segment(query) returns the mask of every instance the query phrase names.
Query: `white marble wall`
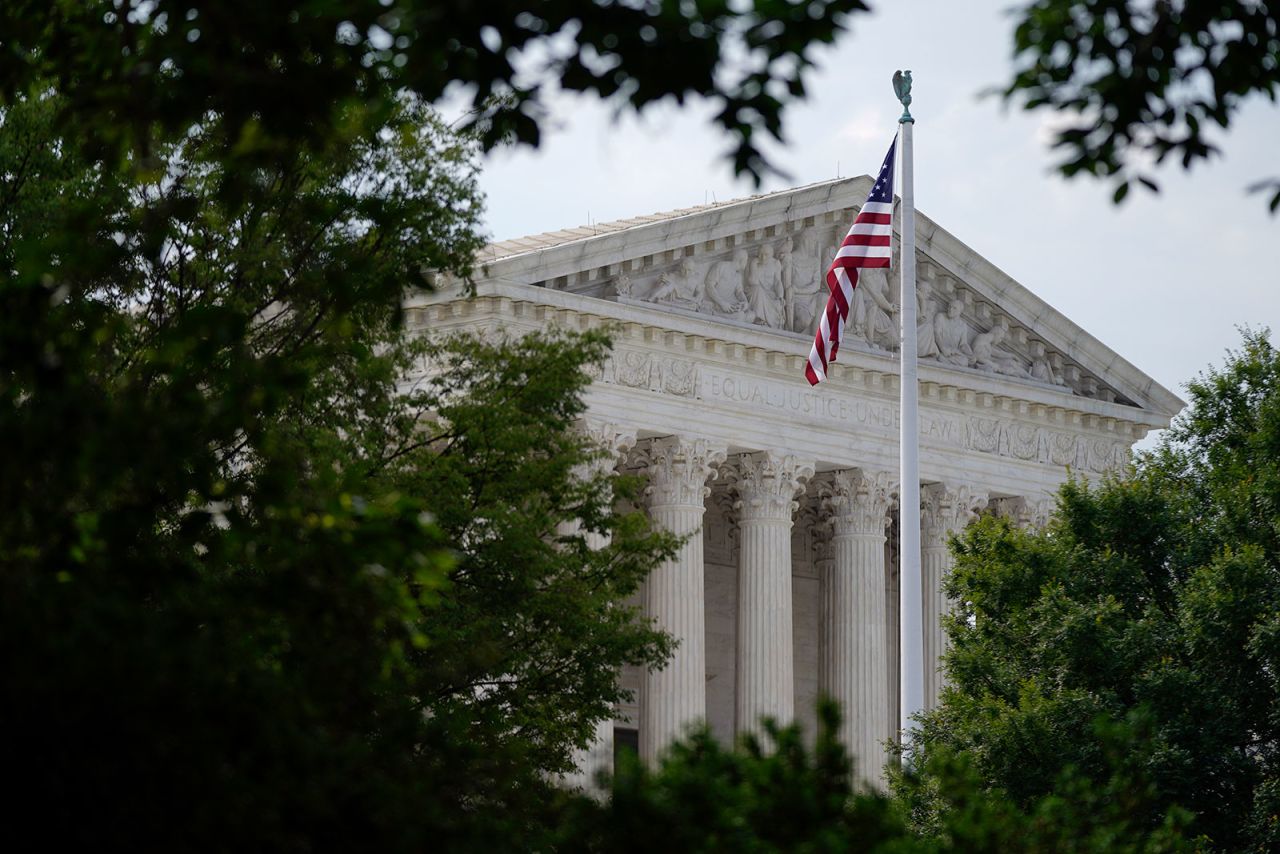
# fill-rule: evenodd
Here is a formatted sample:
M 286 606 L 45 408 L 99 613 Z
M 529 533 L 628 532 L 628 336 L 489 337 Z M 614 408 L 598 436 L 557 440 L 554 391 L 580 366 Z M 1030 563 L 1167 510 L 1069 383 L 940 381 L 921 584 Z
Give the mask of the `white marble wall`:
M 795 703 L 796 719 L 811 739 L 816 731 L 816 707 L 819 687 L 819 643 L 820 595 L 818 579 L 811 575 L 798 573 L 793 574 L 795 656 Z
M 732 743 L 734 737 L 735 705 L 736 626 L 738 570 L 736 565 L 707 563 L 705 572 L 707 615 L 707 719 L 716 737 L 724 743 Z

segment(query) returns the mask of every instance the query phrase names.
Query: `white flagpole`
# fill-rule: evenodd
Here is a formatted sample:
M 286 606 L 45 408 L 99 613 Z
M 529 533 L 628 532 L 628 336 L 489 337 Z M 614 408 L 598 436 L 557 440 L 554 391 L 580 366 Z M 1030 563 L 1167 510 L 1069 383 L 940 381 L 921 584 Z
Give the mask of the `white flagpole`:
M 921 555 L 920 550 L 920 493 L 918 460 L 917 361 L 917 319 L 915 263 L 914 200 L 912 166 L 914 121 L 909 112 L 911 78 L 909 70 L 903 75 L 894 75 L 895 90 L 905 109 L 900 121 L 901 202 L 900 233 L 901 260 L 900 421 L 900 724 L 904 754 L 912 742 L 915 725 L 912 718 L 923 710 L 924 698 Z

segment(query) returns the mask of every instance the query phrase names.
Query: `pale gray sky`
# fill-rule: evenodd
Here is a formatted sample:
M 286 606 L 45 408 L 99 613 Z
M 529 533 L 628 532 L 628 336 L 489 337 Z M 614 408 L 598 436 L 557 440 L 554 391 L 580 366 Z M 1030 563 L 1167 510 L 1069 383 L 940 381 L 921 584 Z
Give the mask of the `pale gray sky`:
M 980 99 L 978 93 L 1006 81 L 1012 68 L 1009 0 L 908 0 L 878 3 L 876 13 L 856 19 L 853 31 L 819 54 L 821 69 L 809 79 L 809 99 L 790 108 L 786 125 L 788 143 L 772 152 L 791 178 L 769 180 L 763 191 L 874 171 L 894 133 L 898 107 L 889 81 L 895 68 L 913 69 L 916 207 L 1169 389 L 1181 394 L 1183 384 L 1239 341 L 1236 325 L 1270 326 L 1280 334 L 1280 218 L 1268 217 L 1263 197 L 1244 193 L 1252 181 L 1280 172 L 1280 109 L 1263 100 L 1249 101 L 1232 130 L 1219 140 L 1225 156 L 1190 173 L 1163 168 L 1161 195 L 1135 191 L 1118 209 L 1110 203 L 1110 186 L 1083 178 L 1069 183 L 1050 171 L 1052 156 L 1044 143 L 1051 116 L 1003 109 L 997 98 Z M 724 154 L 729 142 L 709 125 L 710 106 L 660 107 L 640 117 L 615 118 L 613 107 L 595 100 L 568 96 L 556 100 L 556 128 L 546 135 L 542 148 L 498 151 L 486 159 L 481 185 L 487 196 L 486 228 L 496 240 L 756 193 L 750 182 L 734 180 Z

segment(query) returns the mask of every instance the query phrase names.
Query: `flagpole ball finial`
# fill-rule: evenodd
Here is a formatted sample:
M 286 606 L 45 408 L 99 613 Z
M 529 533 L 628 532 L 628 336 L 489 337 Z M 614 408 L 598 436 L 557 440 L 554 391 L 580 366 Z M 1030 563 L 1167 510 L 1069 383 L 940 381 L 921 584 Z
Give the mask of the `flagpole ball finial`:
M 899 120 L 900 123 L 913 123 L 915 119 L 910 115 L 909 108 L 911 102 L 912 72 L 899 70 L 894 73 L 892 81 L 895 93 L 905 110 Z

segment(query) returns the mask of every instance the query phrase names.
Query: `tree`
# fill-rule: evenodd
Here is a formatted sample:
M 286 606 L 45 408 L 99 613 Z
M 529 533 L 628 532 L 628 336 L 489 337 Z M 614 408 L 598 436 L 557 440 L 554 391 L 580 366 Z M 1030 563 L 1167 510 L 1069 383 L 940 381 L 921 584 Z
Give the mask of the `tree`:
M 784 102 L 802 95 L 809 45 L 833 40 L 860 0 L 571 4 L 307 3 L 110 2 L 7 4 L 0 12 L 0 437 L 11 451 L 0 464 L 0 684 L 6 695 L 4 768 L 17 791 L 14 829 L 64 841 L 179 847 L 513 847 L 537 826 L 551 779 L 617 697 L 616 667 L 661 662 L 670 642 L 618 603 L 675 544 L 634 516 L 614 515 L 612 501 L 635 487 L 627 478 L 579 476 L 596 452 L 570 433 L 590 367 L 608 346 L 600 335 L 540 336 L 521 343 L 423 342 L 406 333 L 400 299 L 430 271 L 465 277 L 480 242 L 472 144 L 441 124 L 428 107 L 458 86 L 470 87 L 479 142 L 536 141 L 547 80 L 638 108 L 668 96 L 715 98 L 740 171 L 762 172 L 757 131 L 779 136 Z M 587 549 L 588 532 L 609 533 L 608 548 Z M 426 357 L 445 370 L 415 375 Z
M 1059 776 L 1071 769 L 1102 790 L 1115 779 L 1105 757 L 1118 737 L 1131 762 L 1148 772 L 1158 794 L 1142 817 L 1149 828 L 1159 826 L 1170 808 L 1184 807 L 1194 816 L 1189 830 L 1220 850 L 1274 851 L 1280 838 L 1280 580 L 1280 454 L 1280 357 L 1264 333 L 1246 332 L 1242 349 L 1188 387 L 1191 404 L 1156 451 L 1139 456 L 1133 475 L 1093 486 L 1074 481 L 1063 488 L 1056 517 L 1045 532 L 1018 531 L 997 518 L 982 519 L 954 544 L 957 557 L 948 590 L 961 604 L 947 627 L 953 646 L 945 661 L 950 683 L 937 710 L 924 716 L 919 754 L 958 752 L 969 758 L 986 785 L 1022 804 L 1048 795 Z M 936 817 L 939 808 L 916 804 L 925 815 Z
M 849 16 L 868 10 L 863 0 L 756 0 L 738 5 L 712 0 L 578 3 L 573 0 L 551 0 L 534 5 L 510 0 L 483 3 L 380 0 L 267 3 L 244 0 L 134 0 L 92 2 L 14 2 L 0 10 L 0 93 L 22 91 L 37 81 L 53 81 L 67 96 L 60 113 L 64 127 L 90 126 L 105 150 L 147 150 L 157 128 L 170 137 L 215 111 L 226 126 L 227 153 L 239 157 L 274 156 L 297 145 L 322 144 L 345 123 L 358 119 L 375 128 L 384 121 L 402 89 L 434 104 L 452 90 L 466 87 L 486 146 L 512 138 L 535 145 L 546 118 L 545 98 L 548 88 L 594 93 L 636 110 L 667 98 L 708 97 L 718 106 L 715 122 L 734 137 L 734 168 L 759 178 L 768 167 L 759 150 L 757 133 L 781 139 L 784 104 L 805 94 L 803 75 L 813 64 L 810 47 L 833 41 Z
M 1134 0 L 1036 0 L 1021 9 L 1014 40 L 1017 68 L 1004 97 L 1020 99 L 1027 110 L 1045 108 L 1076 117 L 1073 123 L 1056 132 L 1055 147 L 1065 151 L 1058 168 L 1067 177 L 1082 173 L 1115 179 L 1115 201 L 1123 200 L 1134 180 L 1156 191 L 1156 181 L 1134 162 L 1150 155 L 1158 165 L 1171 156 L 1186 168 L 1218 152 L 1206 133 L 1210 124 L 1227 129 L 1243 101 L 1255 93 L 1275 101 L 1280 91 L 1280 16 L 1268 4 L 1243 0 L 1203 3 L 1168 0 L 1141 3 Z M 1270 211 L 1280 210 L 1280 179 L 1272 178 L 1254 186 L 1271 192 Z
M 650 851 L 658 847 L 674 851 L 813 851 L 874 850 L 903 834 L 904 826 L 887 799 L 866 791 L 855 791 L 850 783 L 851 761 L 838 739 L 838 713 L 830 703 L 820 710 L 821 728 L 814 750 L 807 749 L 798 726 L 781 728 L 768 722 L 764 740 L 749 736 L 734 748 L 722 746 L 705 727 L 673 745 L 657 770 L 647 770 L 631 754 L 621 763 L 605 804 L 582 798 L 570 804 L 555 848 L 566 851 Z
M 472 150 L 412 97 L 401 98 L 378 133 L 333 134 L 313 149 L 225 180 L 224 129 L 213 115 L 127 169 L 105 169 L 74 135 L 57 134 L 61 95 L 41 85 L 4 108 L 0 153 L 0 439 L 8 450 L 0 465 L 0 724 L 9 734 L 1 759 L 10 790 L 11 832 L 49 840 L 191 848 L 439 847 L 512 846 L 538 814 L 549 781 L 617 693 L 611 676 L 622 663 L 655 663 L 668 651 L 665 638 L 606 602 L 623 598 L 674 545 L 635 517 L 612 514 L 613 496 L 632 488 L 627 479 L 576 476 L 596 451 L 572 433 L 589 367 L 608 346 L 601 335 L 539 336 L 520 343 L 427 342 L 407 334 L 400 298 L 429 268 L 464 276 L 479 241 Z M 401 389 L 426 355 L 448 369 Z M 589 551 L 583 532 L 609 531 L 613 545 Z M 558 523 L 582 519 L 581 533 L 557 534 Z
M 949 806 L 927 832 L 914 831 L 907 823 L 902 801 L 850 785 L 850 760 L 838 739 L 838 714 L 833 703 L 819 708 L 820 726 L 812 749 L 798 728 L 766 725 L 767 739 L 746 738 L 731 749 L 719 744 L 704 728 L 676 744 L 655 771 L 647 770 L 633 759 L 622 763 L 605 802 L 575 797 L 562 806 L 557 833 L 546 847 L 561 851 L 631 851 L 864 852 L 939 854 L 943 852 L 1124 852 L 1160 854 L 1193 850 L 1181 831 L 1185 817 L 1174 809 L 1156 829 L 1143 826 L 1131 816 L 1146 809 L 1153 795 L 1139 770 L 1123 773 L 1105 790 L 1091 789 L 1082 778 L 1067 774 L 1061 781 L 1058 791 L 1023 808 L 1002 795 L 985 791 L 971 765 L 953 756 L 933 758 L 927 779 L 932 792 Z M 923 786 L 922 778 L 910 777 L 904 785 Z

